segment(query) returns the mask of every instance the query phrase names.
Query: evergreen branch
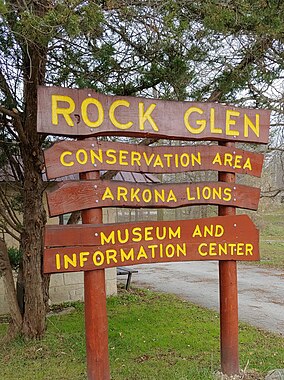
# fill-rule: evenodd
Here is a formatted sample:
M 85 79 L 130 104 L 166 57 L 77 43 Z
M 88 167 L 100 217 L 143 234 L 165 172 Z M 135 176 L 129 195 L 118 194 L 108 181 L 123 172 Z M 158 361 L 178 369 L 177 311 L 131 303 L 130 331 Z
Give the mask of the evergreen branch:
M 7 109 L 7 108 L 0 105 L 0 113 L 2 113 L 13 118 L 14 122 L 13 124 L 19 135 L 20 141 L 28 145 L 28 141 L 24 132 L 24 130 L 21 118 L 17 110 L 15 113 L 15 111 Z
M 14 210 L 13 209 L 11 202 L 9 201 L 7 197 L 4 193 L 1 187 L 0 188 L 0 198 L 2 202 L 2 206 L 0 203 L 0 209 L 2 212 L 3 215 L 3 207 L 8 214 L 12 221 L 14 226 L 20 226 L 21 224 L 21 223 Z M 20 230 L 22 229 L 18 227 L 18 232 L 22 231 Z M 14 228 L 12 225 L 11 226 Z
M 2 217 L 5 221 L 13 230 L 18 232 L 20 234 L 22 231 L 21 224 L 17 217 L 16 216 L 11 206 L 10 202 L 8 202 L 6 198 L 5 200 L 5 194 L 4 197 L 1 189 L 0 196 L 0 197 L 2 204 L 0 202 L 0 213 Z
M 0 88 L 6 97 L 9 103 L 15 107 L 16 107 L 17 103 L 12 93 L 5 77 L 0 67 Z
M 246 52 L 242 60 L 232 69 L 223 71 L 221 75 L 217 81 L 214 81 L 217 83 L 213 91 L 207 100 L 207 101 L 211 102 L 215 102 L 221 99 L 224 94 L 225 94 L 224 90 L 221 85 L 223 80 L 226 75 L 226 82 L 230 81 L 230 78 L 236 77 L 236 74 L 242 75 L 241 74 L 244 70 L 256 61 L 259 57 L 261 55 L 272 45 L 273 40 L 266 37 L 258 40 L 250 50 Z M 204 89 L 200 92 L 204 92 L 209 88 L 207 84 Z

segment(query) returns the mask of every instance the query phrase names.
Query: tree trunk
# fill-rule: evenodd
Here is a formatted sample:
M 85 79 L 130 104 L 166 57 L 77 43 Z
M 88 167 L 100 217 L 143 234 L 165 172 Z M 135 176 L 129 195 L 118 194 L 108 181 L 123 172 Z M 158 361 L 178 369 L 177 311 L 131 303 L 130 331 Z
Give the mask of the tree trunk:
M 10 262 L 6 245 L 4 240 L 0 239 L 0 271 L 3 277 L 4 286 L 8 296 L 7 298 L 9 310 L 11 318 L 11 321 L 7 335 L 7 338 L 10 339 L 12 338 L 20 332 L 22 327 L 22 317 L 20 309 L 18 304 L 13 275 L 12 268 Z
M 48 292 L 47 288 L 48 283 L 42 273 L 43 236 L 43 231 L 46 220 L 45 211 L 43 205 L 43 184 L 41 178 L 41 174 L 36 171 L 29 153 L 22 151 L 25 170 L 24 193 L 24 213 L 23 222 L 24 230 L 21 236 L 21 244 L 23 251 L 23 266 L 24 288 L 24 308 L 23 333 L 26 337 L 33 338 L 38 338 L 42 336 L 45 330 L 45 319 L 48 297 Z
M 42 178 L 43 160 L 43 153 L 41 147 L 41 136 L 38 135 L 36 126 L 37 120 L 37 86 L 44 83 L 45 67 L 46 49 L 30 44 L 23 53 L 24 90 L 25 108 L 25 119 L 23 125 L 24 138 L 22 140 L 20 145 L 23 164 L 24 175 L 23 194 L 23 231 L 21 235 L 21 246 L 23 254 L 24 304 L 24 311 L 22 332 L 25 337 L 30 338 L 40 338 L 44 334 L 46 325 L 45 321 L 46 313 L 48 306 L 48 297 L 49 277 L 42 274 L 43 242 L 43 234 L 46 221 L 46 214 L 44 208 L 43 195 L 45 188 Z

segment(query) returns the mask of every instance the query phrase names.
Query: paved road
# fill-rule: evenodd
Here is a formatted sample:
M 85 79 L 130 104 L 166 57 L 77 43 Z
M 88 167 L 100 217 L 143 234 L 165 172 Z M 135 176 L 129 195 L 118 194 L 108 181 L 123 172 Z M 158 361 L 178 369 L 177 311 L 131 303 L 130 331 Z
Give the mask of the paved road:
M 176 294 L 192 302 L 202 306 L 216 310 L 219 310 L 218 269 L 218 263 L 214 262 L 206 262 L 167 263 L 148 265 L 141 265 L 134 267 L 139 270 L 138 274 L 133 275 L 132 283 L 138 286 L 145 286 L 155 290 Z M 262 329 L 284 335 L 284 274 L 283 272 L 238 264 L 239 311 L 239 319 Z

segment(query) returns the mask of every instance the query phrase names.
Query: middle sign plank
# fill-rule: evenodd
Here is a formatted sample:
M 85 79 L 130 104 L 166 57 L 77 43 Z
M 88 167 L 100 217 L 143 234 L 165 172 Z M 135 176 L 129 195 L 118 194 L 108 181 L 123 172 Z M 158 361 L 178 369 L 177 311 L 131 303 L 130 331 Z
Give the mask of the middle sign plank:
M 57 188 L 47 194 L 49 213 L 51 217 L 79 210 L 103 207 L 121 207 L 144 208 L 175 208 L 183 206 L 206 204 L 231 206 L 255 210 L 257 209 L 260 196 L 260 189 L 253 187 L 231 183 L 219 182 L 211 182 L 167 184 L 140 184 L 116 181 L 98 180 L 90 181 L 67 181 L 57 186 Z
M 110 267 L 156 262 L 167 262 L 201 260 L 259 260 L 259 236 L 258 231 L 247 215 L 237 215 L 189 220 L 131 223 L 104 225 L 45 226 L 44 273 L 50 273 L 92 270 Z
M 192 171 L 210 170 L 221 171 L 244 174 L 260 177 L 263 163 L 263 155 L 229 147 L 212 145 L 186 146 L 162 146 L 152 147 L 110 142 L 98 141 L 94 139 L 92 140 L 70 141 L 63 141 L 55 144 L 44 152 L 47 175 L 49 179 L 56 178 L 76 173 L 80 173 L 95 170 L 111 170 L 137 172 L 152 173 L 172 173 Z

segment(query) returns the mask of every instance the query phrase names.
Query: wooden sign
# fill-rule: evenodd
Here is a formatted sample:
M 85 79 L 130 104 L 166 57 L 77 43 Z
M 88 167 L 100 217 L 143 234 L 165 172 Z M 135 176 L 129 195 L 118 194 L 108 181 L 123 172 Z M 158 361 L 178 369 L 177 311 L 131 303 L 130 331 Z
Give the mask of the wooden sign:
M 247 215 L 239 215 L 192 220 L 133 223 L 105 225 L 46 226 L 45 234 L 44 273 L 83 271 L 112 267 L 148 263 L 205 260 L 242 260 L 246 261 L 259 260 L 258 231 Z
M 125 136 L 167 138 L 187 140 L 216 140 L 237 141 L 261 143 L 267 143 L 268 139 L 270 119 L 270 112 L 266 110 L 246 109 L 212 103 L 180 102 L 132 97 L 114 96 L 100 94 L 88 89 L 69 89 L 61 87 L 42 87 L 38 87 L 38 119 L 37 124 L 38 132 L 55 135 L 78 136 L 120 135 Z
M 183 206 L 206 204 L 231 206 L 255 210 L 257 209 L 260 195 L 260 189 L 242 185 L 219 182 L 214 182 L 167 184 L 141 184 L 116 181 L 99 180 L 97 181 L 70 181 L 64 182 L 55 190 L 47 194 L 49 212 L 50 216 L 55 216 L 79 210 L 102 207 L 120 207 L 143 208 L 175 208 Z
M 240 149 L 230 148 L 223 146 L 210 146 L 206 145 L 194 146 L 174 146 L 176 147 L 162 146 L 152 147 L 110 142 L 99 141 L 95 140 L 67 141 L 63 141 L 56 143 L 44 152 L 47 177 L 51 179 L 78 173 L 86 172 L 94 170 L 111 170 L 150 173 L 171 173 L 206 170 L 222 171 L 245 174 L 260 177 L 263 163 L 263 155 L 245 151 Z

